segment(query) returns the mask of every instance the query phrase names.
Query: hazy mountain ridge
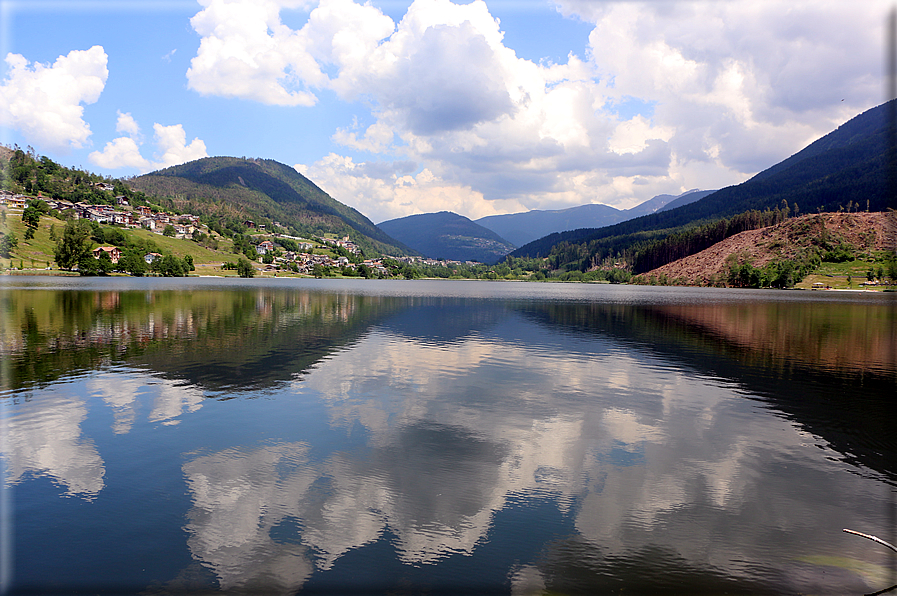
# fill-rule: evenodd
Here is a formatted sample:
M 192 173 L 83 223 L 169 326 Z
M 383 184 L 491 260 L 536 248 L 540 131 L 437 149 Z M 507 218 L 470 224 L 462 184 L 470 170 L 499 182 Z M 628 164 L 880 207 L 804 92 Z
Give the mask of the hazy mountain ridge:
M 357 210 L 335 200 L 292 167 L 272 160 L 225 157 L 209 157 L 150 173 L 130 180 L 129 185 L 144 192 L 166 199 L 174 209 L 199 215 L 206 215 L 226 220 L 228 227 L 239 229 L 244 219 L 268 225 L 278 222 L 294 233 L 301 235 L 333 233 L 340 236 L 347 235 L 366 250 L 391 254 L 407 254 L 408 247 L 390 237 Z
M 690 204 L 704 198 L 717 191 L 715 190 L 708 190 L 704 191 L 696 190 L 692 190 L 680 195 L 658 209 L 654 212 L 666 211 Z M 642 215 L 640 212 L 636 217 Z
M 513 250 L 515 246 L 491 230 L 472 221 L 468 218 L 451 212 L 444 211 L 439 213 L 418 214 L 383 222 L 378 225 L 383 231 L 413 249 L 429 257 L 462 261 L 496 262 Z
M 715 191 L 700 191 L 695 189 L 677 196 L 665 194 L 658 195 L 630 209 L 622 210 L 603 204 L 588 204 L 560 210 L 535 210 L 520 213 L 488 216 L 475 220 L 475 222 L 493 231 L 519 247 L 553 233 L 568 231 L 585 227 L 594 228 L 603 227 L 666 209 L 671 204 L 683 205 L 700 199 Z

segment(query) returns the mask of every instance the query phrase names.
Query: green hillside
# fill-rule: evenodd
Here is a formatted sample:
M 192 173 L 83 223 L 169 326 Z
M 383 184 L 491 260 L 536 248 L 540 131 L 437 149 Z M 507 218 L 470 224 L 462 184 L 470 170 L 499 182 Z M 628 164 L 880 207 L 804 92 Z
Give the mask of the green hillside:
M 409 249 L 383 232 L 358 211 L 335 200 L 292 167 L 270 160 L 227 157 L 209 157 L 137 177 L 127 181 L 131 187 L 158 198 L 164 206 L 182 212 L 203 216 L 203 220 L 232 232 L 246 231 L 245 221 L 251 221 L 271 231 L 278 223 L 287 232 L 299 236 L 318 236 L 329 235 L 348 236 L 368 254 L 410 254 Z

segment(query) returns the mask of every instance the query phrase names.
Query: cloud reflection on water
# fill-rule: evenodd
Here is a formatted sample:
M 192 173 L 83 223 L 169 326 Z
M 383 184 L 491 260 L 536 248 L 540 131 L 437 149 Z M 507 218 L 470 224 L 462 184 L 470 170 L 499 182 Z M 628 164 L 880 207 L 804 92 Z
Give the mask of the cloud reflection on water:
M 5 428 L 3 433 L 2 452 L 7 468 L 6 485 L 20 484 L 28 475 L 49 477 L 64 487 L 67 495 L 93 499 L 104 487 L 104 462 L 93 442 L 82 435 L 81 425 L 87 416 L 88 410 L 85 400 L 72 396 L 40 393 L 20 403 L 14 412 L 4 420 Z
M 696 568 L 727 569 L 745 581 L 767 580 L 787 585 L 789 574 L 808 571 L 794 557 L 818 552 L 828 531 L 818 527 L 821 518 L 841 527 L 852 515 L 840 509 L 843 498 L 872 509 L 877 497 L 858 491 L 846 470 L 836 471 L 795 425 L 765 413 L 730 386 L 690 375 L 651 356 L 586 345 L 564 351 L 562 336 L 544 336 L 540 346 L 480 331 L 456 337 L 450 345 L 430 338 L 416 339 L 377 328 L 348 348 L 319 362 L 286 391 L 315 395 L 324 402 L 332 425 L 350 432 L 360 424 L 368 433 L 365 447 L 334 452 L 317 464 L 295 458 L 295 490 L 285 499 L 262 473 L 257 488 L 246 472 L 249 459 L 278 457 L 284 446 L 214 453 L 216 475 L 204 477 L 204 492 L 224 493 L 233 485 L 254 496 L 212 501 L 196 492 L 200 458 L 183 466 L 196 501 L 189 523 L 191 551 L 214 568 L 225 585 L 231 575 L 207 547 L 223 532 L 214 521 L 225 516 L 244 521 L 252 534 L 237 557 L 250 562 L 258 543 L 269 544 L 268 530 L 287 518 L 298 520 L 298 538 L 319 570 L 330 570 L 344 554 L 374 542 L 390 532 L 400 561 L 412 565 L 435 564 L 456 553 L 472 554 L 490 539 L 498 513 L 520 498 L 550 498 L 564 515 L 572 515 L 579 537 L 606 556 L 622 557 L 650 546 L 674 553 Z M 516 586 L 551 584 L 554 571 L 544 564 L 542 580 L 533 575 L 540 561 L 523 561 L 529 566 L 512 573 Z M 803 482 L 830 487 L 826 494 L 798 497 Z M 295 543 L 276 546 L 292 553 Z M 526 533 L 525 527 L 502 530 Z

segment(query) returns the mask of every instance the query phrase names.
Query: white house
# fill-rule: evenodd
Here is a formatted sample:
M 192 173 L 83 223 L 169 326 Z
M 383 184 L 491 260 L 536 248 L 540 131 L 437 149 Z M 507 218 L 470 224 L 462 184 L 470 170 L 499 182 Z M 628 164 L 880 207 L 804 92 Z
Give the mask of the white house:
M 274 246 L 273 242 L 266 240 L 257 245 L 256 250 L 258 254 L 263 255 L 267 254 L 269 252 L 274 250 Z

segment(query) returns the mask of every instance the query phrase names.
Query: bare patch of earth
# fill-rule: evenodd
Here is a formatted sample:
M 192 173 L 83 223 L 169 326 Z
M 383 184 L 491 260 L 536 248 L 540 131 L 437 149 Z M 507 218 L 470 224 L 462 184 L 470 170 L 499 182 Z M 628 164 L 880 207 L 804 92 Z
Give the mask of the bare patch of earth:
M 726 260 L 731 255 L 760 269 L 769 262 L 798 257 L 809 248 L 821 245 L 824 241 L 832 245 L 846 243 L 861 251 L 894 250 L 897 246 L 897 212 L 857 213 L 829 213 L 800 216 L 770 227 L 743 232 L 726 239 L 698 253 L 670 263 L 641 275 L 643 279 L 666 277 L 671 282 L 688 285 L 710 285 L 715 280 L 724 278 L 728 271 Z

